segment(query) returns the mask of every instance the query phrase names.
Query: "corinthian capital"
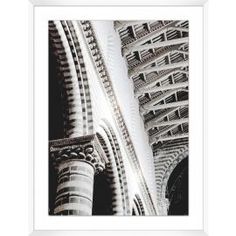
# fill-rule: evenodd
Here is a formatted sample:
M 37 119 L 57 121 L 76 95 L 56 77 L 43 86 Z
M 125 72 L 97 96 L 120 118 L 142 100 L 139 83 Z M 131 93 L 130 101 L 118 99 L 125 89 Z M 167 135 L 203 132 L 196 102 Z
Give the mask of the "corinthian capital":
M 70 161 L 81 161 L 86 162 L 94 167 L 95 173 L 98 173 L 104 170 L 105 166 L 105 160 L 101 153 L 101 149 L 98 148 L 98 146 L 95 135 L 89 135 L 87 136 L 80 137 L 74 138 L 68 138 L 50 141 L 49 144 L 50 157 L 51 159 L 52 157 L 55 164 L 56 169 L 57 168 L 59 164 Z

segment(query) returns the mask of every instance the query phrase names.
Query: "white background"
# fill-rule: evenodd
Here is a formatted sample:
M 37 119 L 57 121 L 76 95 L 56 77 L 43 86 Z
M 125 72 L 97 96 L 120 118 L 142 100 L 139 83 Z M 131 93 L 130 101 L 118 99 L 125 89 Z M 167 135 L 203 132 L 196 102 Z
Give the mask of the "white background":
M 234 152 L 236 141 L 234 133 L 236 132 L 235 126 L 236 116 L 235 107 L 236 79 L 234 74 L 236 61 L 234 57 L 236 43 L 235 28 L 235 8 L 232 1 L 226 0 L 222 1 L 216 0 L 210 0 L 209 4 L 208 47 L 208 93 L 207 97 L 208 113 L 207 140 L 208 164 L 209 168 L 208 175 L 208 213 L 209 236 L 232 235 L 236 235 L 235 220 L 235 182 L 236 178 L 235 161 L 236 156 Z M 1 192 L 0 196 L 1 200 L 1 235 L 28 235 L 28 14 L 27 1 L 4 1 L 1 6 L 1 35 L 0 39 L 1 55 L 1 74 L 0 78 L 1 84 L 0 100 L 1 104 L 1 113 L 0 117 L 1 127 L 1 169 L 0 173 L 1 177 Z

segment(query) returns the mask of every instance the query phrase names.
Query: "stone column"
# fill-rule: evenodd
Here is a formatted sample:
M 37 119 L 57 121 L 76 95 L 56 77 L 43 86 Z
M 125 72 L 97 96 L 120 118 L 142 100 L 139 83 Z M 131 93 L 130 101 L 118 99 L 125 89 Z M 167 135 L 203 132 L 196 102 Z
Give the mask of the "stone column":
M 99 172 L 103 171 L 105 165 L 95 148 L 93 136 L 87 136 L 87 137 L 67 139 L 64 140 L 54 141 L 54 144 L 50 148 L 51 157 L 54 158 L 55 167 L 57 171 L 57 190 L 55 202 L 54 215 L 92 215 L 93 191 L 94 179 L 94 175 Z

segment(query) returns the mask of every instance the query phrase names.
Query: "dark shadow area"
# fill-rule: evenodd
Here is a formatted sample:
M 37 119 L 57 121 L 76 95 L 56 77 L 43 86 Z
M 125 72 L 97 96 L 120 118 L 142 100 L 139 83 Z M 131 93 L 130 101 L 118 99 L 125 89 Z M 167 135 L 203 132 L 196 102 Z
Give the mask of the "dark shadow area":
M 49 75 L 48 73 L 49 79 L 48 77 L 49 85 L 48 93 L 49 101 L 48 112 L 49 116 L 48 118 L 49 136 L 49 140 L 51 140 L 63 138 L 64 133 L 63 132 L 63 118 L 62 113 L 63 115 L 61 93 L 58 80 L 59 80 L 56 57 L 53 53 L 53 49 L 49 39 Z M 54 206 L 56 195 L 57 178 L 55 169 L 54 169 L 52 161 L 49 155 L 49 167 L 48 171 L 49 179 L 49 215 L 53 215 Z
M 166 197 L 169 199 L 170 203 L 168 214 L 169 215 L 188 215 L 188 186 L 188 158 L 186 158 L 180 162 L 173 171 L 170 176 L 169 181 L 168 179 L 167 192 Z
M 64 134 L 63 125 L 63 105 L 59 82 L 59 75 L 57 63 L 55 55 L 53 53 L 53 49 L 49 41 L 49 94 L 49 140 L 58 139 L 63 138 Z
M 56 192 L 57 180 L 56 171 L 54 169 L 52 161 L 49 158 L 49 174 L 48 172 L 49 176 L 49 215 L 54 215 L 53 213 L 56 196 Z
M 100 173 L 100 174 L 95 176 L 94 183 L 93 205 L 92 215 L 112 215 L 116 213 L 112 211 L 112 189 L 110 188 L 110 184 L 105 172 L 104 173 Z

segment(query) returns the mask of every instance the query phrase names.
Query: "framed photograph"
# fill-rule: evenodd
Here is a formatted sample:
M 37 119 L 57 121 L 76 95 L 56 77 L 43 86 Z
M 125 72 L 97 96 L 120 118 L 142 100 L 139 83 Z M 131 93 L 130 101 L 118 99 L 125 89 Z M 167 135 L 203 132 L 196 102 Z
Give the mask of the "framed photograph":
M 138 4 L 131 1 L 79 1 L 33 1 L 29 2 L 30 22 L 30 97 L 31 101 L 30 166 L 30 234 L 35 235 L 92 235 L 129 234 L 134 230 L 136 234 L 175 235 L 207 235 L 206 214 L 206 157 L 204 153 L 204 115 L 205 71 L 206 19 L 207 5 L 206 1 L 144 1 Z

